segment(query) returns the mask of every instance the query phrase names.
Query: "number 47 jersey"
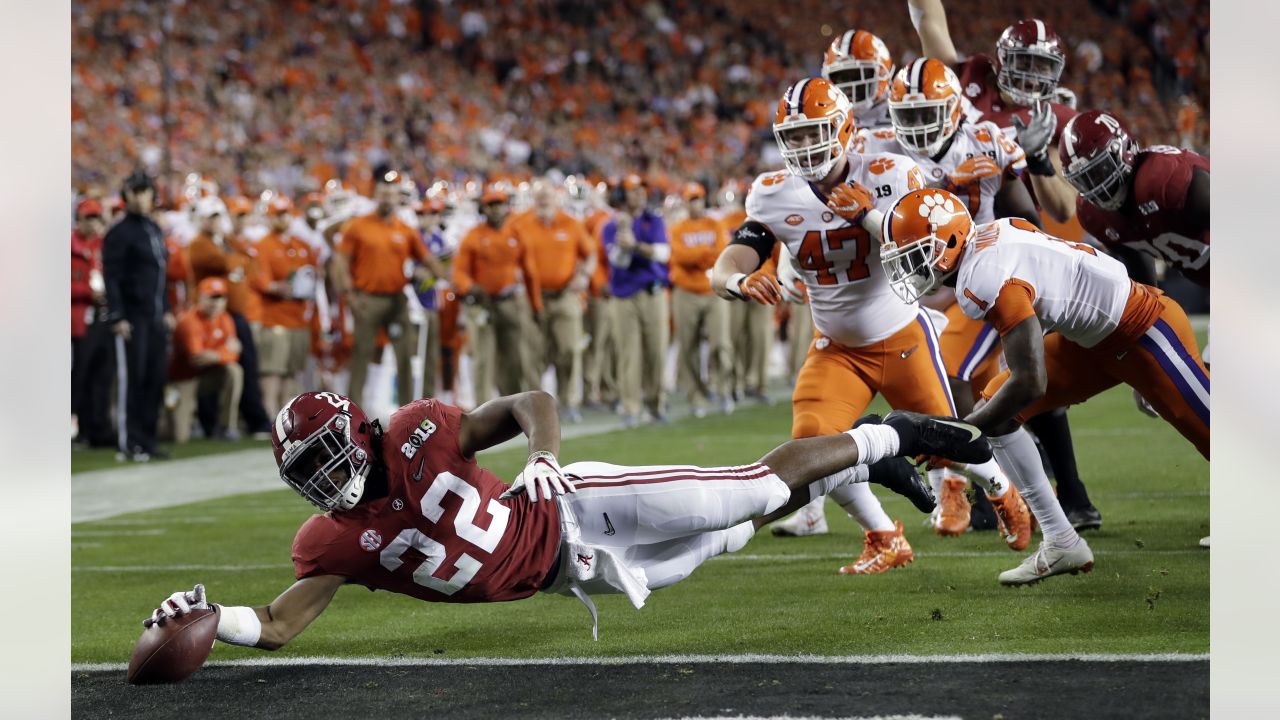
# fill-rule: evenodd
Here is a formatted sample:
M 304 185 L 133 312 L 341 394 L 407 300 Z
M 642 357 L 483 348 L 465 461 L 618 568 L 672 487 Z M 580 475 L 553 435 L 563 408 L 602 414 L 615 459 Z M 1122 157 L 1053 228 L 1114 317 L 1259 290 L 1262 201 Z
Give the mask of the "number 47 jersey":
M 396 410 L 382 439 L 382 451 L 387 470 L 387 496 L 362 502 L 352 510 L 311 516 L 298 531 L 293 544 L 293 561 L 298 579 L 320 575 L 339 575 L 358 585 L 409 595 L 427 601 L 456 602 L 489 602 L 522 599 L 539 591 L 551 570 L 560 542 L 560 513 L 553 502 L 531 503 L 524 494 L 503 502 L 497 497 L 508 488 L 496 475 L 462 454 L 458 444 L 461 410 L 432 400 L 419 400 Z
M 888 338 L 917 317 L 916 303 L 904 303 L 892 290 L 880 262 L 879 245 L 867 231 L 844 220 L 826 205 L 827 199 L 816 186 L 786 171 L 759 175 L 746 198 L 747 217 L 765 224 L 796 260 L 809 294 L 814 324 L 819 333 L 848 348 L 862 347 Z M 889 153 L 849 153 L 848 180 L 855 181 L 873 193 L 876 209 L 886 213 L 898 197 L 925 184 L 917 164 L 906 156 Z

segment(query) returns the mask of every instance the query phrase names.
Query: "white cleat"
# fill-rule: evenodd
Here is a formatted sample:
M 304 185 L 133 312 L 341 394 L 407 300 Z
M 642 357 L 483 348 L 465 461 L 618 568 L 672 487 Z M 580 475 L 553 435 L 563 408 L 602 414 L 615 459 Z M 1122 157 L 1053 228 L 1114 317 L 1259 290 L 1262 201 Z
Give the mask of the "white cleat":
M 828 534 L 828 528 L 824 510 L 824 497 L 819 497 L 803 507 L 790 517 L 773 525 L 771 531 L 773 535 L 783 537 L 797 537 Z
M 1199 542 L 1199 546 L 1203 548 L 1210 548 L 1210 540 L 1211 536 L 1206 536 L 1201 538 Z
M 1093 555 L 1086 541 L 1082 537 L 1072 548 L 1064 549 L 1051 545 L 1046 541 L 1042 541 L 1036 552 L 1029 556 L 1016 568 L 1003 572 L 999 576 L 999 582 L 1003 585 L 1012 586 L 1031 585 L 1051 576 L 1068 573 L 1075 574 L 1092 571 L 1094 563 Z

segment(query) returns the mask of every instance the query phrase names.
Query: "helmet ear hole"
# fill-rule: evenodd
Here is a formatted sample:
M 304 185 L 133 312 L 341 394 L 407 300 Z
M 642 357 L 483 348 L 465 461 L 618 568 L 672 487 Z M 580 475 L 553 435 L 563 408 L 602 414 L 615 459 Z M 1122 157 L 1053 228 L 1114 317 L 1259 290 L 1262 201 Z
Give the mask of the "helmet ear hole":
M 956 235 L 953 232 L 949 237 L 947 244 L 948 249 L 952 249 L 955 248 L 958 242 Z

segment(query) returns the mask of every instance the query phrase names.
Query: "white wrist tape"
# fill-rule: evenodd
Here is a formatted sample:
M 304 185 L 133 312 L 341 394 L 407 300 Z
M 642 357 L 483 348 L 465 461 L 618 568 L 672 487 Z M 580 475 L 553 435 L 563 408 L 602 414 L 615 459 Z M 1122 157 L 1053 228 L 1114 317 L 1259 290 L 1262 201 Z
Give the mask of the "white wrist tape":
M 882 242 L 882 225 L 885 214 L 883 211 L 873 208 L 865 214 L 861 223 L 862 227 L 868 232 L 877 243 Z
M 739 299 L 744 299 L 744 296 L 740 290 L 740 283 L 748 276 L 744 273 L 735 273 L 726 280 L 725 286 L 725 290 L 732 296 Z
M 216 636 L 218 640 L 226 643 L 251 647 L 256 646 L 261 637 L 262 627 L 261 622 L 253 608 L 242 606 L 225 606 L 214 604 L 219 616 Z

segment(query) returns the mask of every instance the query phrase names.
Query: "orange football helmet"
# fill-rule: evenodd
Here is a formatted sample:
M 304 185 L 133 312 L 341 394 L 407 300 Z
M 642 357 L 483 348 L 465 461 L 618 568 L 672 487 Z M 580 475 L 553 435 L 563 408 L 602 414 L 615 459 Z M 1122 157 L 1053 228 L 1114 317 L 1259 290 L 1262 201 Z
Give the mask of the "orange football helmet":
M 890 117 L 897 138 L 904 147 L 926 156 L 934 156 L 953 135 L 961 123 L 963 116 L 961 86 L 955 73 L 942 61 L 930 58 L 920 58 L 898 71 L 891 87 L 888 101 Z
M 881 39 L 868 31 L 851 29 L 834 39 L 825 54 L 821 75 L 842 91 L 850 101 L 855 113 L 867 111 L 885 100 L 893 74 L 894 66 L 890 53 Z
M 823 78 L 808 78 L 794 84 L 785 92 L 778 105 L 773 126 L 773 130 L 787 169 L 794 174 L 809 181 L 818 181 L 824 178 L 846 151 L 847 145 L 855 130 L 855 123 L 849 99 L 829 81 Z
M 958 269 L 960 258 L 974 230 L 974 224 L 968 210 L 959 198 L 946 190 L 927 188 L 909 192 L 898 199 L 882 220 L 881 262 L 895 292 L 906 302 L 913 302 L 934 290 L 945 278 Z

